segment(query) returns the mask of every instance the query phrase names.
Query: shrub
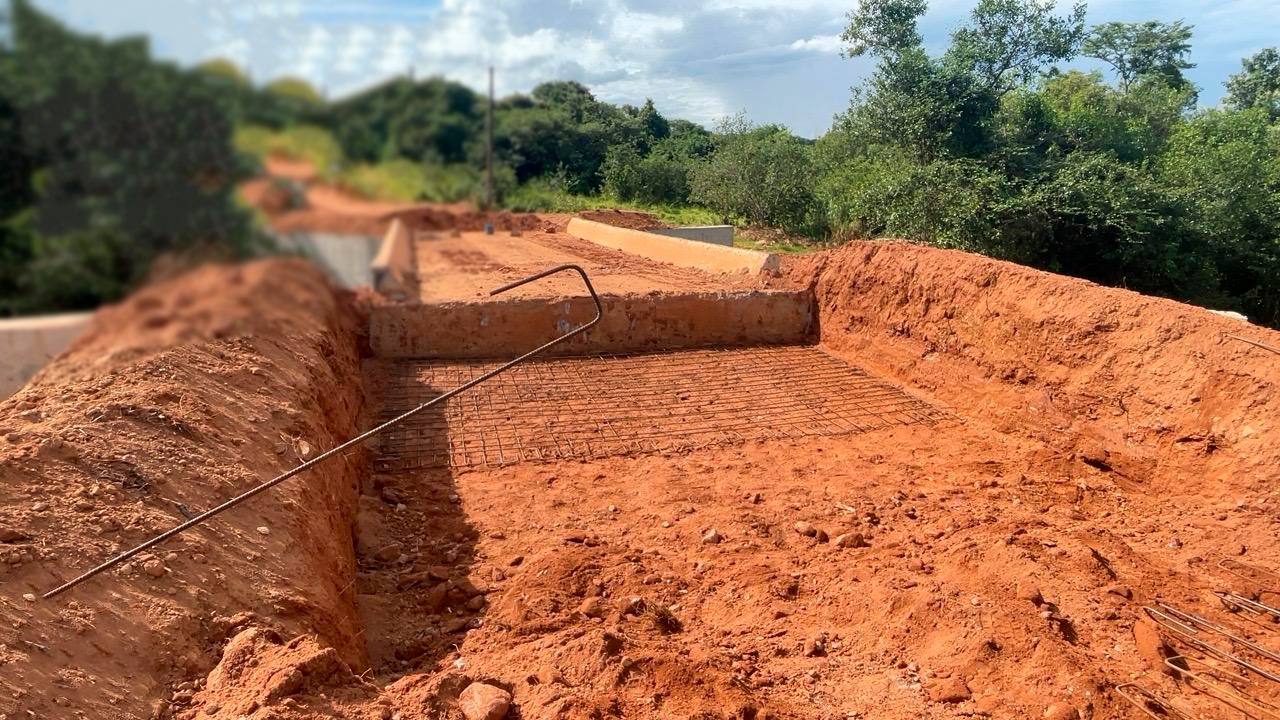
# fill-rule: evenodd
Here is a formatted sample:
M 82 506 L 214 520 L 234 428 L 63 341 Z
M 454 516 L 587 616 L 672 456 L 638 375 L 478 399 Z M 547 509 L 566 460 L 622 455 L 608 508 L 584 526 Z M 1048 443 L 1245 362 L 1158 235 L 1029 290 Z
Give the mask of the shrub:
M 754 127 L 740 117 L 722 123 L 714 155 L 693 165 L 691 176 L 691 198 L 720 213 L 724 219 L 740 218 L 750 224 L 774 226 L 790 232 L 821 234 L 822 218 L 813 193 L 814 168 L 806 145 L 784 128 L 774 125 Z

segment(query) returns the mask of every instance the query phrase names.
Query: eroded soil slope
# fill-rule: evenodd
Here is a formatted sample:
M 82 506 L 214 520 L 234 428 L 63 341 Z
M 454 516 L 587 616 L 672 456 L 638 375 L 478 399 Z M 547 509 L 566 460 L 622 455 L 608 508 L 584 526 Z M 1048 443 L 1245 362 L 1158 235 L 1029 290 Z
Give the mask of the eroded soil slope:
M 1280 376 L 1280 356 L 1230 337 L 1242 336 L 1280 347 L 1280 334 L 1191 306 L 963 253 L 896 242 L 860 242 L 809 258 L 789 268 L 791 276 L 810 281 L 815 289 L 821 340 L 831 349 L 914 386 L 928 389 L 964 414 L 994 422 L 1001 431 L 1034 436 L 1148 492 L 1208 501 L 1229 499 L 1242 492 L 1271 493 L 1280 461 L 1280 431 L 1275 412 Z
M 313 472 L 50 602 L 29 599 L 128 547 L 297 463 L 353 432 L 361 404 L 355 313 L 313 266 L 300 261 L 272 260 L 236 267 L 207 267 L 140 292 L 120 305 L 100 311 L 86 335 L 20 392 L 0 404 L 0 692 L 0 717 L 149 718 L 213 667 L 228 636 L 262 616 L 286 632 L 313 635 L 317 641 L 294 652 L 314 655 L 321 665 L 364 664 L 365 646 L 355 633 L 351 520 L 362 458 L 357 454 Z

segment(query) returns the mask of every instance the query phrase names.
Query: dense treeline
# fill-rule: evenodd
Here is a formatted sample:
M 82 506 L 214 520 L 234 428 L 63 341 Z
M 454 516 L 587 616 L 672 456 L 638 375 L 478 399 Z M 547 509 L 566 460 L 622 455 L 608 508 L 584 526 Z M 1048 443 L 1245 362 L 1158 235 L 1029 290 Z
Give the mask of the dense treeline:
M 867 235 L 896 235 L 987 253 L 1043 268 L 1213 306 L 1240 309 L 1259 321 L 1280 325 L 1280 63 L 1273 48 L 1244 61 L 1242 71 L 1229 80 L 1225 107 L 1196 110 L 1197 93 L 1181 72 L 1189 68 L 1191 28 L 1181 23 L 1109 23 L 1086 30 L 1082 5 L 1059 17 L 1051 0 L 981 0 L 940 58 L 925 53 L 915 22 L 925 9 L 925 0 L 861 0 L 844 33 L 851 54 L 872 53 L 879 66 L 812 155 L 819 177 L 817 200 L 830 227 Z M 1095 58 L 1110 66 L 1116 81 L 1108 83 L 1102 74 L 1058 70 L 1054 64 L 1080 56 Z
M 233 199 L 235 182 L 250 170 L 228 143 L 233 126 L 228 98 L 215 87 L 173 67 L 151 62 L 145 43 L 136 39 L 110 43 L 75 36 L 34 10 L 25 2 L 15 2 L 0 34 L 9 39 L 0 51 L 0 315 L 91 307 L 118 296 L 147 275 L 155 259 L 165 254 L 186 255 L 248 253 L 255 239 L 249 214 L 239 209 Z
M 1182 22 L 1085 24 L 1083 4 L 1060 13 L 1051 0 L 981 0 L 941 53 L 927 53 L 916 25 L 927 0 L 857 0 L 844 34 L 848 54 L 875 57 L 876 72 L 856 89 L 849 107 L 815 143 L 781 128 L 729 117 L 713 130 L 662 115 L 650 100 L 640 106 L 606 104 L 576 82 L 549 82 L 498 101 L 494 128 L 498 200 L 515 209 L 565 208 L 590 197 L 661 207 L 701 206 L 704 215 L 823 241 L 886 234 L 966 249 L 1116 285 L 1245 312 L 1262 323 L 1280 324 L 1280 53 L 1270 48 L 1244 60 L 1220 108 L 1198 108 L 1198 92 L 1185 77 L 1194 29 Z M 438 78 L 394 80 L 333 103 L 298 78 L 279 78 L 258 88 L 228 61 L 211 61 L 190 72 L 151 62 L 141 41 L 103 42 L 72 34 L 17 0 L 10 41 L 0 53 L 0 313 L 88 306 L 123 293 L 159 255 L 215 248 L 248 253 L 258 241 L 248 217 L 232 200 L 233 187 L 272 152 L 309 160 L 325 179 L 371 197 L 448 201 L 481 198 L 486 99 L 463 85 Z M 1107 71 L 1075 71 L 1066 64 L 1085 57 Z

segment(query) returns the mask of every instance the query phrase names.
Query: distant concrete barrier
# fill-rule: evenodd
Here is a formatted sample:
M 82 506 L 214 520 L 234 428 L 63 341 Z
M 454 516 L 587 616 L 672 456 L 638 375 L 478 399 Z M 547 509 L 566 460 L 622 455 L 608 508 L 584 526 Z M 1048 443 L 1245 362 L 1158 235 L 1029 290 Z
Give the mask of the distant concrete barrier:
M 299 252 L 318 265 L 336 282 L 345 287 L 371 286 L 374 281 L 371 263 L 380 247 L 381 239 L 374 236 L 337 234 L 309 231 L 293 231 L 274 235 L 281 250 Z
M 390 297 L 407 297 L 412 293 L 413 261 L 412 234 L 399 218 L 393 220 L 370 266 L 375 290 Z
M 0 319 L 0 398 L 8 397 L 19 389 L 52 358 L 68 347 L 72 340 L 82 332 L 92 316 L 92 312 L 46 316 Z
M 574 218 L 568 223 L 567 232 L 576 237 L 608 247 L 662 262 L 718 273 L 747 273 L 776 272 L 779 268 L 779 260 L 775 254 L 717 245 L 620 227 L 580 218 Z
M 733 246 L 734 229 L 732 225 L 704 225 L 700 226 L 687 226 L 667 228 L 648 228 L 646 232 L 729 247 Z

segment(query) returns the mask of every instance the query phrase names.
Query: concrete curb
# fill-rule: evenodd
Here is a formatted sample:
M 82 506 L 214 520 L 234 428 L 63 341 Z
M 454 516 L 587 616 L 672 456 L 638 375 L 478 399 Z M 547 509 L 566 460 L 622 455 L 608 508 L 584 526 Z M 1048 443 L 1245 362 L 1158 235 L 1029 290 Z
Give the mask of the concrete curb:
M 718 273 L 742 273 L 755 274 L 779 271 L 779 261 L 776 254 L 716 245 L 619 227 L 580 218 L 572 218 L 568 224 L 567 232 L 576 237 L 608 247 L 662 262 Z
M 7 397 L 23 387 L 28 380 L 47 364 L 50 359 L 65 350 L 89 323 L 94 313 L 76 313 L 59 315 L 26 317 L 0 320 L 0 399 Z
M 399 218 L 393 220 L 377 252 L 370 265 L 374 289 L 385 295 L 408 295 L 412 288 L 413 264 L 413 246 L 412 235 Z

